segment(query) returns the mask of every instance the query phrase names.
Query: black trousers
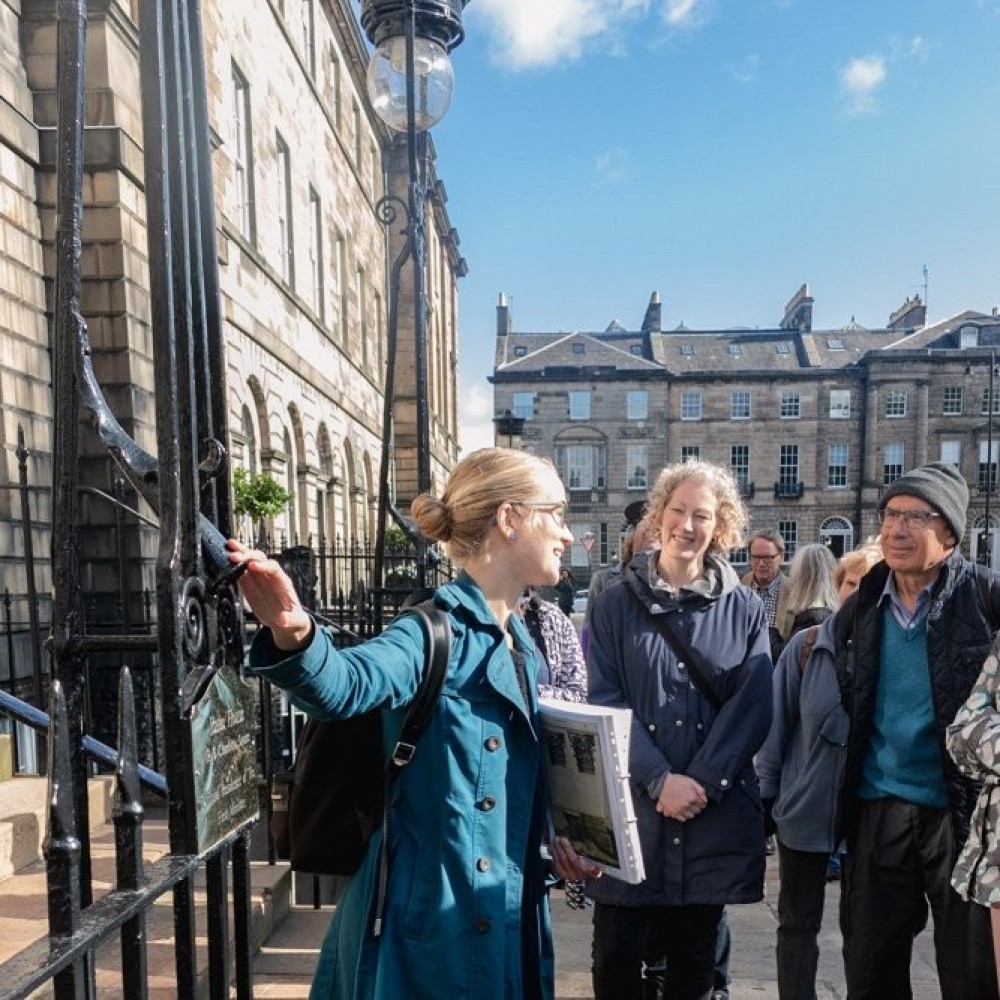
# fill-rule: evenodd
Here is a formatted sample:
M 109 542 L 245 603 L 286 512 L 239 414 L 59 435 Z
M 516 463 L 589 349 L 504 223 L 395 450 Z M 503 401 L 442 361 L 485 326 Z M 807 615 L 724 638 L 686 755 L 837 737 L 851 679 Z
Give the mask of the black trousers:
M 595 1000 L 630 1000 L 643 996 L 643 964 L 648 955 L 663 955 L 666 959 L 666 994 L 673 1000 L 707 1000 L 713 990 L 716 942 L 723 907 L 714 905 L 625 907 L 597 903 L 594 911 L 593 966 L 592 970 Z
M 825 898 L 826 877 L 829 854 L 798 851 L 784 845 L 778 840 L 778 851 L 780 882 L 778 901 L 778 922 L 776 950 L 779 1000 L 816 1000 L 816 979 L 819 953 L 818 936 L 821 929 Z
M 891 798 L 862 803 L 855 833 L 848 839 L 848 852 L 842 872 L 841 924 L 848 991 L 851 1000 L 908 1000 L 912 997 L 909 975 L 913 939 L 923 926 L 928 908 L 933 918 L 935 955 L 942 1000 L 998 1000 L 988 908 L 964 902 L 950 886 L 951 872 L 958 853 L 947 809 L 928 808 Z

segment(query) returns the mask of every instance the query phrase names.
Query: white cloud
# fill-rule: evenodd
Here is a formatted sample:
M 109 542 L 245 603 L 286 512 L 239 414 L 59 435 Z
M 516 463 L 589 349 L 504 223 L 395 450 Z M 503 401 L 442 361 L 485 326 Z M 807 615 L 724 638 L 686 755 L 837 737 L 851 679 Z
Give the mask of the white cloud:
M 890 39 L 890 51 L 892 60 L 898 62 L 909 59 L 915 59 L 920 62 L 925 62 L 929 57 L 932 45 L 920 35 L 909 38 L 900 38 L 895 36 Z
M 469 7 L 469 17 L 483 18 L 488 30 L 499 39 L 500 47 L 499 60 L 516 69 L 554 65 L 562 60 L 580 58 L 588 44 L 612 34 L 630 17 L 643 13 L 649 8 L 649 0 L 508 0 L 479 0 Z
M 841 74 L 841 82 L 846 98 L 846 113 L 853 116 L 858 115 L 873 114 L 877 109 L 876 92 L 886 79 L 887 73 L 885 59 L 880 55 L 873 54 L 855 58 L 846 65 Z
M 688 28 L 700 26 L 708 18 L 708 0 L 666 0 L 663 9 L 663 18 L 669 26 L 677 28 Z
M 594 169 L 598 179 L 603 182 L 616 182 L 626 177 L 629 171 L 629 160 L 627 151 L 619 148 L 606 151 L 598 155 L 594 164 Z
M 760 66 L 760 57 L 755 52 L 747 55 L 737 62 L 729 64 L 728 69 L 729 74 L 739 83 L 751 83 L 757 78 Z
M 487 382 L 474 383 L 459 395 L 459 442 L 463 455 L 480 448 L 492 446 L 494 442 L 493 407 L 493 389 Z

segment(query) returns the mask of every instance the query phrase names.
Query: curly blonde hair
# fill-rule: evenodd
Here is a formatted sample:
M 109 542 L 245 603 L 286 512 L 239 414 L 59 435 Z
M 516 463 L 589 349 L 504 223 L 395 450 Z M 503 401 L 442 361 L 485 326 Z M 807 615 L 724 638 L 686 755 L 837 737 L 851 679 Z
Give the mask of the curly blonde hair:
M 748 512 L 740 497 L 740 491 L 735 479 L 728 470 L 700 459 L 689 459 L 683 462 L 668 465 L 660 472 L 650 494 L 648 509 L 642 524 L 655 537 L 659 537 L 663 514 L 672 495 L 681 483 L 691 480 L 701 483 L 708 487 L 715 497 L 717 503 L 715 532 L 706 553 L 725 555 L 731 550 L 741 545 L 744 530 L 748 522 Z
M 540 500 L 533 488 L 535 476 L 541 471 L 555 469 L 549 460 L 517 450 L 492 447 L 477 450 L 464 457 L 452 470 L 442 496 L 438 499 L 430 494 L 420 494 L 411 503 L 410 514 L 418 528 L 427 538 L 444 543 L 449 558 L 461 565 L 480 548 L 495 520 L 498 508 L 503 502 L 524 503 Z
M 869 539 L 861 546 L 842 555 L 834 571 L 834 583 L 838 590 L 849 573 L 855 574 L 860 577 L 865 575 L 871 568 L 883 559 L 880 539 L 876 536 Z

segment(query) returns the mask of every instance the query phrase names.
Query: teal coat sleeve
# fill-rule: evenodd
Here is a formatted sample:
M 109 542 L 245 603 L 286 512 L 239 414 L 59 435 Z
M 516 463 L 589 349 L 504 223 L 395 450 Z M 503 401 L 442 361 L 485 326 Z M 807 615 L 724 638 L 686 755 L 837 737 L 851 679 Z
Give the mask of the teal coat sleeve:
M 397 619 L 380 635 L 357 646 L 344 649 L 336 648 L 328 631 L 317 627 L 308 646 L 297 654 L 285 655 L 275 647 L 269 629 L 262 629 L 254 639 L 249 656 L 249 671 L 269 680 L 284 691 L 295 705 L 310 716 L 323 719 L 346 718 L 376 708 L 392 709 L 408 703 L 416 694 L 425 662 L 424 635 L 418 620 L 411 614 Z

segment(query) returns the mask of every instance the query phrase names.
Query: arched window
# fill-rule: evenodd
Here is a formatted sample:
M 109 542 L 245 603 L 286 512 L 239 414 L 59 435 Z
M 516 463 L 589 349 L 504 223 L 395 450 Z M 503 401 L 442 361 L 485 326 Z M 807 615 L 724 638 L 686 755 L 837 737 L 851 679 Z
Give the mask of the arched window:
M 828 546 L 832 554 L 838 559 L 845 553 L 851 550 L 854 546 L 854 531 L 850 522 L 844 518 L 835 516 L 825 519 L 821 525 L 819 535 L 820 541 Z

